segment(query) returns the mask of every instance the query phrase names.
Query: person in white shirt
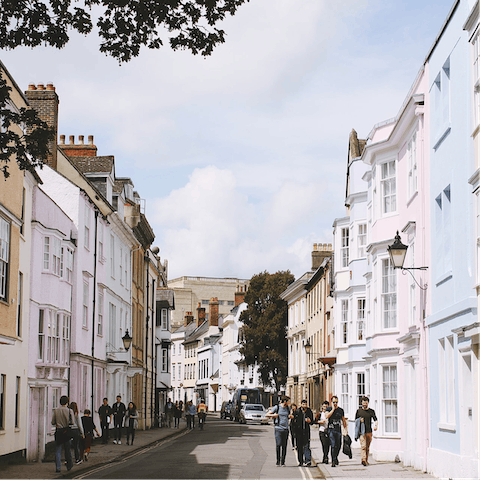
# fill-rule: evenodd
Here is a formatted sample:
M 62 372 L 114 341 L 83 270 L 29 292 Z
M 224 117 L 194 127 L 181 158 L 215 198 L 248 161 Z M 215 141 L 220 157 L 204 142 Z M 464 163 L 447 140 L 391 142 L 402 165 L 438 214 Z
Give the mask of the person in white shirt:
M 324 401 L 321 406 L 320 412 L 317 414 L 316 421 L 319 425 L 319 434 L 320 440 L 322 444 L 323 454 L 323 463 L 328 465 L 328 455 L 330 444 L 329 438 L 327 430 L 328 420 L 326 417 L 326 412 L 331 410 L 331 408 L 328 401 Z

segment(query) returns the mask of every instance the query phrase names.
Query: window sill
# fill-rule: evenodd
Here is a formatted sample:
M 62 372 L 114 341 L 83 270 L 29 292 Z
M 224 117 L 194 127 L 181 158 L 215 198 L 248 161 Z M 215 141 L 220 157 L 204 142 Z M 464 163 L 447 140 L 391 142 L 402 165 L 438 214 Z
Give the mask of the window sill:
M 418 198 L 418 188 L 410 197 L 408 201 L 407 199 L 407 207 L 409 207 L 412 202 L 416 199 L 417 196 Z
M 396 439 L 400 440 L 402 437 L 397 433 L 392 433 L 391 435 L 387 434 L 384 433 L 384 434 L 375 435 L 375 432 L 373 432 L 374 434 L 374 438 L 385 439 Z
M 443 131 L 443 132 L 438 138 L 435 142 L 435 143 L 432 149 L 436 151 L 443 142 L 445 139 L 449 134 L 451 130 L 451 125 L 449 124 Z
M 438 422 L 437 425 L 437 427 L 439 430 L 446 431 L 454 433 L 456 432 L 456 424 L 445 423 L 443 422 Z
M 449 271 L 438 278 L 435 284 L 437 287 L 441 285 L 449 280 L 453 277 L 452 271 Z

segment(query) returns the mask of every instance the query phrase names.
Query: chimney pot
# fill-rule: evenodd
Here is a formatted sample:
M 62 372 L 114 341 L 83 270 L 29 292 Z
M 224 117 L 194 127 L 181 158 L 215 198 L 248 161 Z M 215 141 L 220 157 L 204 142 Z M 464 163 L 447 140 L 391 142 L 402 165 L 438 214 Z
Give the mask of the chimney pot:
M 70 145 L 74 145 L 75 143 L 75 137 L 74 135 L 70 135 L 69 138 L 69 143 Z
M 63 145 L 65 144 L 65 135 L 60 135 L 60 144 Z
M 83 135 L 79 135 L 79 144 L 82 145 L 84 144 L 84 137 Z
M 31 83 L 28 86 L 28 90 L 34 91 L 35 89 L 36 91 L 36 87 L 35 84 Z
M 37 86 L 37 90 L 43 90 L 41 91 L 45 90 L 44 84 L 38 84 Z
M 88 138 L 88 143 L 91 145 L 93 145 L 94 137 L 93 135 L 89 135 Z
M 49 82 L 47 85 L 46 90 L 55 91 L 55 86 L 54 88 L 53 82 Z
M 317 243 L 314 243 L 313 246 L 313 250 L 316 251 L 317 249 Z

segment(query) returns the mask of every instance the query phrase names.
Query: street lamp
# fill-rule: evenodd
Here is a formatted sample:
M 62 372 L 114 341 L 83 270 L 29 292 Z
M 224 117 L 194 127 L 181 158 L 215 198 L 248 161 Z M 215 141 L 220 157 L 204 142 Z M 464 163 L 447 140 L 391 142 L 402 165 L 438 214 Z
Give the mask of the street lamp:
M 122 338 L 123 344 L 126 351 L 128 351 L 130 347 L 132 342 L 132 338 L 129 334 L 128 329 L 127 329 L 125 334 Z
M 307 338 L 307 340 L 304 346 L 305 350 L 308 355 L 321 355 L 321 354 L 314 352 L 312 352 L 313 346 L 311 345 L 309 340 Z
M 418 283 L 411 271 L 412 270 L 426 270 L 429 268 L 425 266 L 419 267 L 403 267 L 408 247 L 401 242 L 401 238 L 397 229 L 397 231 L 393 244 L 388 246 L 387 249 L 390 256 L 390 259 L 395 269 L 401 269 L 403 274 L 407 270 L 411 275 L 415 282 L 422 290 L 426 290 L 429 286 L 427 284 L 423 287 Z

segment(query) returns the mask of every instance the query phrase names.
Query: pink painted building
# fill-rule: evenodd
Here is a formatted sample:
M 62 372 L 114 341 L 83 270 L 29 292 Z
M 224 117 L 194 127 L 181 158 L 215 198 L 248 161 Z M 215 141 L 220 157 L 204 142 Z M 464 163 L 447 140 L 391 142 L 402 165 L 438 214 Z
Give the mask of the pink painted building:
M 27 460 L 42 460 L 45 453 L 45 444 L 54 441 L 54 429 L 51 424 L 51 411 L 59 405 L 60 396 L 69 394 L 72 309 L 72 297 L 75 271 L 74 262 L 76 251 L 75 241 L 77 230 L 73 222 L 61 208 L 39 187 L 35 187 L 33 191 L 31 234 L 32 240 L 29 335 L 28 385 L 29 389 L 28 431 Z

